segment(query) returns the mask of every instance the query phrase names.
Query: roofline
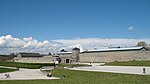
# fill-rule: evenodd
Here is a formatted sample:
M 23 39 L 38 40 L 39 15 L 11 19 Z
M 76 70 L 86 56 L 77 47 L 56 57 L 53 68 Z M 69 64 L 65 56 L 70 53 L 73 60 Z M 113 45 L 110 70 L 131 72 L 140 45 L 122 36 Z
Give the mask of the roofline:
M 17 54 L 39 54 L 41 53 L 37 53 L 27 52 L 20 52 Z
M 109 52 L 122 51 L 137 51 L 143 49 L 148 50 L 144 47 L 136 47 L 138 48 L 134 47 L 133 49 L 131 48 L 124 48 L 120 49 L 122 48 L 118 49 L 113 49 L 115 50 L 109 49 L 101 50 L 97 50 L 85 51 L 81 53 L 88 53 L 101 52 Z
M 43 55 L 29 55 L 27 56 L 21 55 L 21 57 L 43 57 Z

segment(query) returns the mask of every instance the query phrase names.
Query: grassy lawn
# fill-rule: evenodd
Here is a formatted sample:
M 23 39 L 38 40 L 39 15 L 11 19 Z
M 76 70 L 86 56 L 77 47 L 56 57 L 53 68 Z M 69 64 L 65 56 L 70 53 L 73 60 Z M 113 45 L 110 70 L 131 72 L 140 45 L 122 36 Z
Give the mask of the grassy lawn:
M 146 61 L 133 61 L 119 62 L 111 62 L 104 64 L 106 65 L 119 66 L 150 66 L 150 60 Z
M 28 69 L 39 69 L 41 66 L 54 66 L 54 63 L 19 63 L 19 62 L 0 62 L 0 66 L 19 67 L 19 68 L 28 68 Z M 85 66 L 84 64 L 65 64 L 65 63 L 62 63 L 57 66 L 60 66 L 60 67 Z M 86 66 L 87 66 L 87 65 Z
M 37 69 L 41 67 L 42 66 L 53 66 L 55 64 L 53 63 L 26 63 L 12 62 L 0 62 L 0 66 L 4 66 L 15 67 L 24 68 L 33 69 Z
M 4 68 L 0 68 L 0 73 L 10 72 L 15 71 L 16 71 L 16 69 L 12 69 Z
M 150 82 L 150 76 L 139 75 L 135 75 L 121 74 L 112 73 L 96 72 L 80 71 L 67 70 L 67 69 L 58 68 L 53 71 L 53 75 L 56 76 L 60 77 L 61 75 L 65 74 L 66 77 L 62 79 L 56 80 L 26 80 L 20 81 L 22 80 L 5 81 L 0 81 L 0 84 L 149 84 Z
M 137 75 L 125 74 L 113 73 L 97 72 L 83 71 L 79 71 L 69 70 L 61 68 L 58 68 L 53 70 L 53 76 L 60 77 L 63 75 L 67 76 L 66 77 L 62 79 L 56 80 L 14 80 L 0 81 L 0 84 L 149 84 L 150 82 L 150 76 L 148 75 Z M 117 65 L 134 66 L 148 66 L 150 65 L 150 61 L 130 61 L 128 62 L 118 62 L 106 63 L 106 65 Z M 41 64 L 27 63 L 6 63 L 5 66 L 11 65 L 11 66 L 14 65 L 21 66 L 21 65 L 25 67 L 26 66 L 29 66 L 27 67 L 28 69 L 30 65 L 31 68 L 33 68 L 33 66 L 36 66 L 36 68 L 40 66 L 41 66 Z M 63 67 L 66 66 L 78 66 L 75 64 L 60 64 L 59 66 Z M 0 67 L 0 72 L 7 72 L 7 69 L 1 69 Z M 2 64 L 1 62 L 0 66 Z M 45 65 L 47 65 L 46 63 Z

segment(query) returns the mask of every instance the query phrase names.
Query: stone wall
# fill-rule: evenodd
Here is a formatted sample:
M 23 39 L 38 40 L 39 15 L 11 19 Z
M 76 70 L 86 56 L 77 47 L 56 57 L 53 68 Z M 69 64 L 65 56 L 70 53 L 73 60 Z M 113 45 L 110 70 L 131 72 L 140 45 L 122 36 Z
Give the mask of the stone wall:
M 66 59 L 69 59 L 69 63 L 73 63 L 76 62 L 76 57 L 71 54 L 64 54 L 66 55 L 62 55 L 58 56 L 61 58 L 61 63 L 66 63 Z
M 16 62 L 20 62 L 33 63 L 53 63 L 54 61 L 52 60 L 54 60 L 52 56 L 44 56 L 42 57 L 15 57 L 14 60 Z
M 102 52 L 88 53 L 84 53 L 80 54 L 80 62 L 107 62 L 120 61 L 124 61 L 139 60 L 150 60 L 150 51 L 116 51 L 112 52 Z
M 79 61 L 82 62 L 106 62 L 121 61 L 125 61 L 140 60 L 150 60 L 150 51 L 144 51 L 140 50 L 142 51 L 117 51 L 107 52 L 103 52 L 87 53 L 83 53 L 79 54 Z M 16 62 L 20 62 L 35 63 L 52 63 L 55 61 L 53 60 L 57 58 L 56 57 L 48 56 L 45 56 L 41 57 L 15 57 L 14 60 Z M 62 60 L 61 63 L 66 63 L 66 60 L 69 59 L 69 63 L 73 63 L 76 62 L 76 57 L 71 54 L 66 54 L 58 56 L 62 59 L 60 60 Z

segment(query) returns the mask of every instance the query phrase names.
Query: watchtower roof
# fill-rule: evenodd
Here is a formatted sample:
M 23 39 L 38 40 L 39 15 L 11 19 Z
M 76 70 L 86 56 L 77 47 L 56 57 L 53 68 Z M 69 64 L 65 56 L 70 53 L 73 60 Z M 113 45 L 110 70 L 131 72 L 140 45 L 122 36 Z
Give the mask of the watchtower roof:
M 80 50 L 80 49 L 76 47 L 71 50 Z

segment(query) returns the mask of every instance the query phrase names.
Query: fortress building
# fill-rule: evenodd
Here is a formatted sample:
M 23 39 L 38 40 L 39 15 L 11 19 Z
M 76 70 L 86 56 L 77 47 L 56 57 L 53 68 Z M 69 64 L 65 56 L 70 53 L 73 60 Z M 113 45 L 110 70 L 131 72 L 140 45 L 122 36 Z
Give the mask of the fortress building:
M 116 47 L 118 48 L 103 49 L 89 50 L 83 51 L 85 52 L 80 52 L 80 49 L 76 48 L 74 48 L 72 52 L 63 52 L 62 54 L 62 52 L 58 54 L 60 58 L 61 58 L 63 63 L 81 62 L 106 62 L 121 61 L 125 61 L 140 60 L 150 60 L 150 51 L 147 51 L 147 49 L 143 47 L 136 47 L 124 48 Z M 69 62 L 67 61 L 68 59 L 69 61 Z
M 45 63 L 54 62 L 55 59 L 59 57 L 61 59 L 61 63 L 69 63 L 86 62 L 107 62 L 120 61 L 124 61 L 141 60 L 150 60 L 150 51 L 149 51 L 144 47 L 133 47 L 125 48 L 115 47 L 117 48 L 102 49 L 86 50 L 82 52 L 81 53 L 79 48 L 74 48 L 73 47 L 72 52 L 65 52 L 67 51 L 63 52 L 64 51 L 56 53 L 56 55 L 42 56 L 28 56 L 22 57 L 24 56 L 18 56 L 14 58 L 14 61 L 21 62 L 28 62 L 41 63 Z

